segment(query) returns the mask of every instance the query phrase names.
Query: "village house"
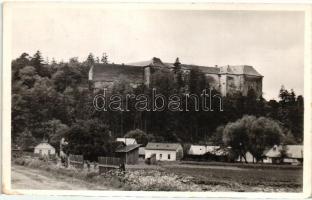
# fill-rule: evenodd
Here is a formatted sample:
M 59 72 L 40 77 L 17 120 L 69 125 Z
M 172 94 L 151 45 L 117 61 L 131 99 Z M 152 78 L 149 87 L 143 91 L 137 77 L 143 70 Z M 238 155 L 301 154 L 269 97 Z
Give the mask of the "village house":
M 123 162 L 124 163 L 129 165 L 133 165 L 138 163 L 139 155 L 139 147 L 142 145 L 138 144 L 132 144 L 130 145 L 125 146 L 118 148 L 115 152 L 116 156 L 120 158 Z
M 137 144 L 136 140 L 133 138 L 117 138 L 116 140 L 117 142 L 121 142 L 125 144 L 126 146 L 131 145 Z
M 284 147 L 281 145 L 275 145 L 265 154 L 266 158 L 262 161 L 265 163 L 276 163 L 274 164 L 280 163 L 284 163 L 291 164 L 295 165 L 302 164 L 303 160 L 303 145 L 285 145 Z M 285 151 L 285 155 L 283 157 L 281 154 L 282 151 Z
M 249 90 L 253 89 L 257 97 L 262 96 L 262 82 L 263 76 L 255 70 L 252 66 L 246 65 L 242 65 L 210 66 L 200 66 L 180 63 L 179 59 L 174 63 L 169 63 L 163 62 L 158 58 L 155 57 L 148 61 L 125 64 L 95 64 L 90 68 L 89 75 L 89 80 L 97 89 L 110 88 L 113 84 L 113 83 L 121 77 L 129 81 L 131 86 L 135 88 L 139 85 L 143 84 L 149 87 L 151 80 L 151 75 L 161 69 L 167 69 L 173 72 L 177 63 L 180 67 L 183 74 L 183 79 L 187 81 L 191 69 L 194 68 L 200 69 L 204 74 L 212 89 L 214 89 L 220 92 L 222 96 L 239 92 L 246 96 Z
M 207 146 L 201 145 L 191 145 L 189 150 L 188 151 L 188 155 L 193 155 L 198 156 L 203 155 L 207 152 L 206 147 Z
M 151 157 L 152 155 L 156 155 L 156 160 L 161 161 L 174 161 L 179 160 L 183 158 L 183 149 L 180 143 L 148 143 L 146 147 L 145 148 L 145 159 L 147 159 Z
M 48 143 L 46 142 L 41 142 L 41 143 L 37 145 L 34 149 L 34 153 L 35 155 L 44 156 L 50 156 L 55 155 L 56 151 L 55 153 L 55 148 Z

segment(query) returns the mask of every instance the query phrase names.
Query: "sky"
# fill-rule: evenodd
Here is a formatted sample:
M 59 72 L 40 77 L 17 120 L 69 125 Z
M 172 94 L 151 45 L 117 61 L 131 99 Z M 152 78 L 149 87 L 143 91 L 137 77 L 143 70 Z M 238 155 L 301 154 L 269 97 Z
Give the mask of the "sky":
M 178 56 L 181 63 L 207 66 L 224 65 L 252 65 L 263 77 L 263 92 L 266 99 L 278 99 L 279 90 L 283 84 L 287 90 L 294 89 L 297 95 L 303 95 L 304 47 L 304 13 L 297 11 L 223 11 L 201 10 L 146 10 L 106 9 L 95 6 L 91 8 L 75 7 L 46 7 L 15 6 L 12 10 L 12 57 L 16 58 L 26 51 L 31 55 L 40 50 L 44 58 L 67 61 L 69 58 L 76 57 L 82 62 L 91 51 L 95 56 L 101 57 L 102 53 L 106 51 L 110 62 L 119 63 L 128 63 L 149 60 L 153 57 L 157 57 L 166 62 L 174 62 Z

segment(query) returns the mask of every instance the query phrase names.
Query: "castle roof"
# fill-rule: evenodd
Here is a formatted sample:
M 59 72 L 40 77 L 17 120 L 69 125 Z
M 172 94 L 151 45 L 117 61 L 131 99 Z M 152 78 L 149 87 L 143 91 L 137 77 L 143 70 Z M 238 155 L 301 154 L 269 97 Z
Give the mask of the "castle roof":
M 230 74 L 235 74 L 240 75 L 242 74 L 256 76 L 263 76 L 255 70 L 252 66 L 246 65 L 235 65 L 233 66 L 229 65 L 228 67 L 227 65 L 227 69 L 226 72 Z
M 189 70 L 196 67 L 196 68 L 200 69 L 203 73 L 208 74 L 216 74 L 225 73 L 239 75 L 244 75 L 259 76 L 263 76 L 255 70 L 252 66 L 246 65 L 237 65 L 217 66 L 213 67 L 209 66 L 204 66 L 189 64 L 181 64 L 181 68 L 187 70 Z M 138 62 L 129 63 L 129 65 L 136 66 L 144 67 L 147 66 L 152 66 L 161 67 L 172 68 L 174 67 L 174 63 L 172 63 L 162 62 L 159 58 L 153 57 L 151 60 Z
M 144 68 L 140 66 L 127 65 L 119 64 L 94 64 L 93 69 L 93 75 L 92 80 L 95 81 L 105 81 L 112 82 L 116 80 L 116 77 L 123 76 L 124 76 L 132 81 L 139 83 L 141 83 L 143 79 Z
M 92 81 L 102 81 L 113 82 L 118 76 L 123 76 L 135 83 L 142 83 L 144 78 L 144 68 L 148 66 L 156 67 L 161 68 L 169 68 L 169 69 L 174 67 L 174 63 L 166 63 L 162 62 L 159 58 L 153 57 L 151 60 L 132 63 L 124 64 L 95 64 L 92 68 L 93 71 L 92 76 Z M 255 70 L 252 66 L 246 65 L 232 65 L 211 67 L 207 66 L 203 66 L 188 64 L 181 64 L 181 68 L 185 70 L 190 70 L 195 67 L 200 69 L 203 73 L 208 74 L 227 74 L 242 75 L 246 75 L 262 77 L 262 75 Z
M 138 62 L 129 63 L 126 65 L 138 66 L 143 67 L 150 66 L 159 67 L 165 68 L 169 68 L 173 67 L 167 64 L 168 63 L 164 63 L 158 58 L 154 57 L 150 60 L 146 61 L 142 61 Z

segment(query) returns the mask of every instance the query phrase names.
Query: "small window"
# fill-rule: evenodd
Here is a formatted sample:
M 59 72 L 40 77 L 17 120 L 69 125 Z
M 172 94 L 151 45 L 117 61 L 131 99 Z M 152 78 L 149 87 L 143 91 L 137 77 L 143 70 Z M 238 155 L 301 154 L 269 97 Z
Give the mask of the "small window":
M 168 155 L 168 160 L 172 159 L 171 158 L 171 155 L 169 153 Z
M 39 150 L 39 154 L 42 154 L 42 150 Z
M 51 150 L 48 150 L 48 154 L 50 155 L 51 154 Z
M 160 159 L 162 159 L 162 154 L 159 155 Z

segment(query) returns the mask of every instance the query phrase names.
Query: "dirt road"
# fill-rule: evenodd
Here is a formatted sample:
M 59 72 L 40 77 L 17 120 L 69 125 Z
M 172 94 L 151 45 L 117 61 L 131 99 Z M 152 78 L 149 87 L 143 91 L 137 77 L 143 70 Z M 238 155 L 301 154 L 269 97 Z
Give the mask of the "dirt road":
M 61 190 L 112 190 L 104 186 L 98 185 L 90 183 L 85 181 L 70 177 L 61 175 L 52 174 L 49 172 L 42 170 L 28 168 L 28 167 L 13 165 L 12 168 L 12 189 L 43 189 L 47 190 L 51 189 L 56 190 L 60 189 Z

